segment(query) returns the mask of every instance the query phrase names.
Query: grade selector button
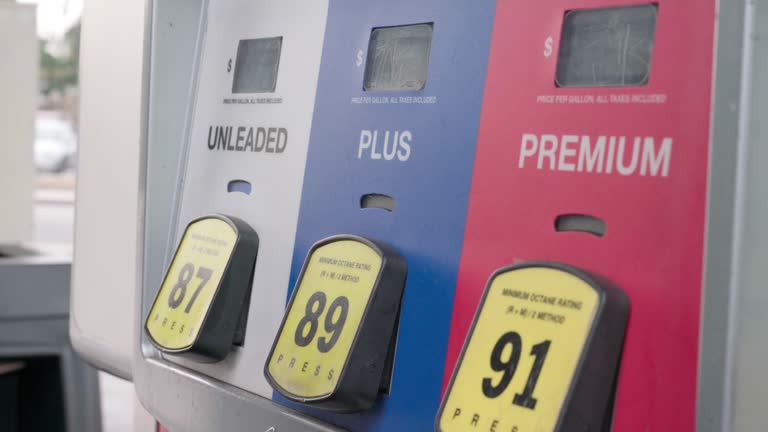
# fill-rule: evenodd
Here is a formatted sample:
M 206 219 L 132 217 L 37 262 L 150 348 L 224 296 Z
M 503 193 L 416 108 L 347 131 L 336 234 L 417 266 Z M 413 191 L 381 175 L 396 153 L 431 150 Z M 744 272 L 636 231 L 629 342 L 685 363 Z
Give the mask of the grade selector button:
M 288 399 L 335 411 L 356 411 L 371 408 L 377 396 L 393 333 L 395 328 L 406 275 L 406 264 L 400 255 L 385 245 L 361 237 L 345 235 L 328 238 L 314 245 L 309 252 L 293 293 L 281 326 L 265 366 L 265 376 L 275 390 Z
M 237 334 L 242 334 L 247 303 L 250 293 L 251 280 L 258 248 L 258 235 L 244 222 L 236 218 L 220 215 L 213 215 L 194 220 L 186 228 L 145 323 L 145 328 L 155 346 L 163 352 L 187 356 L 200 361 L 215 361 L 223 359 L 231 349 Z
M 601 430 L 613 389 L 628 316 L 628 302 L 622 291 L 586 273 L 566 265 L 548 262 L 531 262 L 500 269 L 489 280 L 436 420 L 437 430 L 444 432 L 486 431 L 493 432 L 527 432 Z

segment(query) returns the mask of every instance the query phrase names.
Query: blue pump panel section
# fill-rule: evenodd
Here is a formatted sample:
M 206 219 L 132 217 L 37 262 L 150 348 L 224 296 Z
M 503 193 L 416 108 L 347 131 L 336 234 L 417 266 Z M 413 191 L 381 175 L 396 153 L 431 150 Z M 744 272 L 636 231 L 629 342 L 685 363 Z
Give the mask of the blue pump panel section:
M 329 11 L 290 279 L 292 291 L 310 246 L 317 241 L 335 234 L 355 234 L 382 241 L 397 250 L 407 260 L 408 272 L 402 305 L 399 332 L 389 395 L 381 395 L 373 408 L 361 413 L 339 414 L 291 404 L 275 395 L 281 402 L 353 431 L 431 431 L 441 396 L 444 364 L 460 253 L 462 245 L 478 127 L 496 1 L 485 0 L 468 3 L 456 0 L 408 1 L 331 0 Z

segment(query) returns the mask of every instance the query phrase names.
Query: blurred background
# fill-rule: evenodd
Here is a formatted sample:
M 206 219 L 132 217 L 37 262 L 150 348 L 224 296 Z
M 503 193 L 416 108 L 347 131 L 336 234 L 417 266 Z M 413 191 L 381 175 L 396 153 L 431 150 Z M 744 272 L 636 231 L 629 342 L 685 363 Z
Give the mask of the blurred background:
M 35 123 L 35 132 L 33 157 L 36 170 L 35 193 L 35 242 L 49 249 L 54 249 L 63 253 L 71 253 L 73 240 L 74 202 L 77 158 L 79 93 L 78 82 L 78 72 L 81 19 L 83 0 L 27 0 L 18 2 L 36 4 L 39 66 L 39 93 Z
M 56 189 L 67 190 L 73 193 L 76 168 L 77 134 L 78 128 L 78 71 L 82 0 L 29 0 L 18 2 L 36 4 L 39 65 L 39 97 L 37 103 L 38 109 L 35 126 L 34 162 L 38 173 L 38 189 Z
M 37 111 L 35 116 L 33 157 L 35 169 L 34 190 L 34 216 L 33 241 L 36 247 L 49 253 L 60 255 L 72 255 L 75 189 L 77 174 L 77 157 L 79 122 L 79 62 L 81 19 L 83 8 L 83 0 L 22 0 L 17 2 L 36 6 L 37 36 L 37 55 L 39 59 Z M 127 432 L 133 430 L 134 400 L 132 384 L 108 374 L 99 372 L 101 395 L 102 424 L 105 432 Z

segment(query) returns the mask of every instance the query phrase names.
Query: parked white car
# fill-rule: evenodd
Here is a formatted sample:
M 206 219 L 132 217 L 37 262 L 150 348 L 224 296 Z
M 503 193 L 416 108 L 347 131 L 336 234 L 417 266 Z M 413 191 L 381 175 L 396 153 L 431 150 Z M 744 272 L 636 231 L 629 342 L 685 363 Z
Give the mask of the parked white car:
M 36 121 L 36 135 L 34 147 L 34 159 L 37 170 L 44 172 L 59 173 L 74 168 L 76 163 L 77 137 L 69 121 L 50 115 L 38 114 Z

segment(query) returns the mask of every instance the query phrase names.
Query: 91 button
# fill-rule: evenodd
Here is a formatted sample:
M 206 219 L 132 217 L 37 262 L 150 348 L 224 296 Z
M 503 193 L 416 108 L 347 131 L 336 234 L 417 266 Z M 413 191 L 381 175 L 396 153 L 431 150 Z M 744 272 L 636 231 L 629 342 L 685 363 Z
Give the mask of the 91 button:
M 498 270 L 489 280 L 436 420 L 437 431 L 446 432 L 525 432 L 601 430 L 615 386 L 615 379 L 628 316 L 628 302 L 623 292 L 598 278 L 566 265 L 548 262 L 530 262 Z
M 345 235 L 332 237 L 319 242 L 310 249 L 265 367 L 265 376 L 274 389 L 288 399 L 326 409 L 346 412 L 363 410 L 372 406 L 377 396 L 391 340 L 395 327 L 406 274 L 406 264 L 399 254 L 385 245 L 361 237 Z
M 163 352 L 189 357 L 202 362 L 218 361 L 224 358 L 242 333 L 247 305 L 250 292 L 251 278 L 258 248 L 258 236 L 244 221 L 218 214 L 193 220 L 185 230 L 145 323 L 145 328 L 153 344 Z

